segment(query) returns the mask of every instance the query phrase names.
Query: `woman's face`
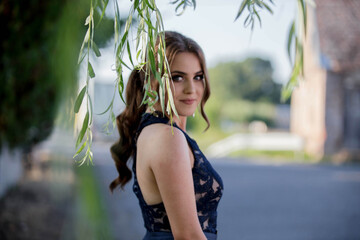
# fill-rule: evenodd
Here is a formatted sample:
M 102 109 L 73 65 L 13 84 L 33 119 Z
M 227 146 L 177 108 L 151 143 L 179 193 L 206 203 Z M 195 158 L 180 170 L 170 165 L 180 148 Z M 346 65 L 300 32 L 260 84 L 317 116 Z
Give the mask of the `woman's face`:
M 194 53 L 186 52 L 181 52 L 176 55 L 170 67 L 174 89 L 173 89 L 174 102 L 177 112 L 181 116 L 191 116 L 195 111 L 198 105 L 201 101 L 203 96 L 204 90 L 204 73 L 201 67 L 200 62 L 198 58 Z

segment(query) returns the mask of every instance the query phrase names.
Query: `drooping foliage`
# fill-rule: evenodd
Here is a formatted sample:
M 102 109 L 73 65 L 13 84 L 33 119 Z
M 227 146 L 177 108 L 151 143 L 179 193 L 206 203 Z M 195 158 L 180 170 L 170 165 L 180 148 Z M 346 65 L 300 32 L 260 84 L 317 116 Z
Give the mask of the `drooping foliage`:
M 76 92 L 78 67 L 77 59 L 81 41 L 84 31 L 82 27 L 89 1 L 78 1 L 56 0 L 52 1 L 40 0 L 25 1 L 15 0 L 2 0 L 0 4 L 0 19 L 2 27 L 2 33 L 0 37 L 0 50 L 1 54 L 0 67 L 0 149 L 5 143 L 11 148 L 19 147 L 28 152 L 36 144 L 47 138 L 52 131 L 55 119 L 62 99 L 70 100 Z M 96 39 L 102 47 L 113 34 L 113 30 L 104 32 Z M 102 28 L 107 29 L 105 19 Z M 106 19 L 109 23 L 112 27 L 112 20 Z

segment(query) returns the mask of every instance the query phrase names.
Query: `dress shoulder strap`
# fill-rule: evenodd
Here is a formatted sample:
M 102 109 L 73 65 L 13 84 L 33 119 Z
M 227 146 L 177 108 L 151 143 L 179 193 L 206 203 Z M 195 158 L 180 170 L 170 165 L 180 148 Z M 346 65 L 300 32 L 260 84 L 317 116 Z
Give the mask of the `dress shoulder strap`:
M 162 112 L 158 111 L 156 111 L 152 113 L 145 113 L 143 114 L 138 128 L 134 137 L 135 139 L 134 143 L 136 144 L 138 136 L 139 136 L 143 128 L 152 124 L 159 123 L 167 124 L 170 125 L 170 121 L 168 117 L 164 116 Z M 173 126 L 179 129 L 185 136 L 187 141 L 193 150 L 198 150 L 198 147 L 196 142 L 184 131 L 175 123 L 173 123 Z
M 146 113 L 148 112 L 143 113 L 139 126 L 134 137 L 135 137 L 135 142 L 136 142 L 139 135 L 143 129 L 144 128 L 152 124 L 159 123 L 168 124 L 169 120 L 166 116 L 163 115 L 163 113 L 156 111 L 152 113 Z

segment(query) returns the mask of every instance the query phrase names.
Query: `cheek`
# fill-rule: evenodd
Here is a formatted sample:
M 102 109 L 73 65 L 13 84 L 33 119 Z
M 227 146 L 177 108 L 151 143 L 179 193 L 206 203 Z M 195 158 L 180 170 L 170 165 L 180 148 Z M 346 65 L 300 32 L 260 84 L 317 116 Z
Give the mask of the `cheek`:
M 174 99 L 176 99 L 181 95 L 182 91 L 182 85 L 176 82 L 175 81 L 174 86 L 173 84 L 171 88 L 173 95 Z
M 198 95 L 202 97 L 204 93 L 204 86 L 203 82 L 198 82 L 196 85 L 196 87 Z

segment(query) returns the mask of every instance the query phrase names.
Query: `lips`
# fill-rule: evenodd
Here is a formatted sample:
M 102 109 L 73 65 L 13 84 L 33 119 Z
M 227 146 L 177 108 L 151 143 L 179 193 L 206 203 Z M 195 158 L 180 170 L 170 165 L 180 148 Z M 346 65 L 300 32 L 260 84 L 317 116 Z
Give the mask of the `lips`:
M 190 105 L 191 105 L 196 102 L 196 99 L 185 99 L 183 100 L 179 100 L 185 104 Z

